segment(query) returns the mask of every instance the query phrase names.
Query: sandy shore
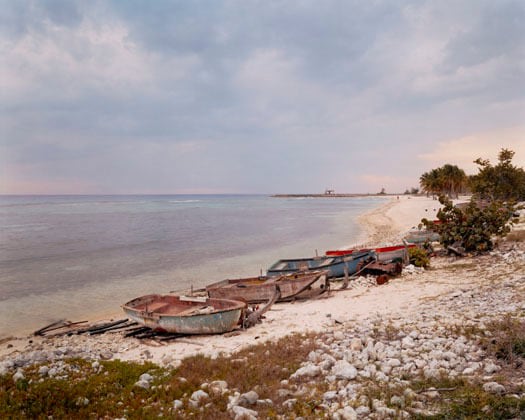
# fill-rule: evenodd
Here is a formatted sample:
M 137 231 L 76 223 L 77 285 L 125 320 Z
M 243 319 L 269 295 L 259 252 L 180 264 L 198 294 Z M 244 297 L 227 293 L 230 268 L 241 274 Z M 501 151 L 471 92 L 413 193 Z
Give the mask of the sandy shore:
M 367 287 L 366 282 L 356 282 L 345 292 L 332 292 L 328 295 L 309 301 L 274 305 L 266 315 L 266 319 L 260 324 L 247 330 L 226 336 L 197 336 L 190 339 L 178 340 L 159 347 L 147 346 L 146 358 L 159 363 L 167 359 L 179 360 L 189 355 L 200 353 L 213 356 L 222 352 L 230 353 L 245 346 L 264 340 L 275 339 L 294 332 L 313 331 L 322 331 L 334 323 L 364 318 L 373 313 L 390 313 L 405 310 L 411 306 L 414 301 L 443 292 L 446 287 L 438 283 L 420 282 L 410 277 L 394 281 L 382 287 Z M 440 204 L 434 199 L 423 197 L 408 197 L 402 196 L 398 199 L 394 198 L 383 205 L 361 216 L 360 222 L 364 226 L 367 238 L 365 243 L 355 245 L 374 245 L 399 243 L 401 237 L 411 228 L 418 225 L 422 217 L 434 218 Z M 116 346 L 113 333 L 95 338 L 75 335 L 76 340 L 89 342 L 95 346 L 100 345 L 105 348 L 112 344 L 113 357 L 125 360 L 141 360 L 145 358 L 144 345 L 133 339 L 122 339 Z M 7 341 L 0 345 L 0 357 L 23 350 L 31 338 L 33 347 L 45 339 L 34 337 L 25 337 Z M 113 314 L 108 314 L 108 318 L 121 318 L 122 314 L 117 312 Z

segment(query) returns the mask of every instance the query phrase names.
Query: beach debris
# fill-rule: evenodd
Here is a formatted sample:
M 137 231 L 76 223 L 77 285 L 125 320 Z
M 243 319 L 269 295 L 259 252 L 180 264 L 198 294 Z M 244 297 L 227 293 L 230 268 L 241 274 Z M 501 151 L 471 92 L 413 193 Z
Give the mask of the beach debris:
M 279 286 L 275 284 L 275 290 L 273 295 L 266 305 L 259 309 L 254 311 L 250 312 L 250 308 L 246 310 L 242 324 L 244 328 L 248 328 L 260 323 L 263 316 L 280 297 L 281 293 Z

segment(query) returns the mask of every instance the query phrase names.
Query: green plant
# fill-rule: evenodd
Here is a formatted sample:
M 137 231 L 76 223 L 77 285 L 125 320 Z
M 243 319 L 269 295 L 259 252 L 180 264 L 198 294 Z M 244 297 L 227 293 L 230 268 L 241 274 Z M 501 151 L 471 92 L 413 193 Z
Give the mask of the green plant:
M 415 248 L 409 248 L 408 252 L 409 256 L 409 259 L 410 263 L 417 267 L 429 268 L 430 264 L 430 259 L 428 255 L 427 251 L 421 248 L 413 247 Z
M 445 248 L 459 242 L 466 252 L 481 252 L 491 250 L 494 245 L 492 240 L 493 236 L 502 237 L 510 232 L 510 227 L 513 223 L 512 216 L 515 211 L 515 206 L 511 203 L 504 203 L 500 201 L 495 201 L 491 202 L 485 206 L 481 206 L 472 198 L 464 210 L 454 206 L 451 200 L 444 196 L 440 196 L 439 200 L 443 207 L 436 215 L 441 223 L 436 224 L 426 219 L 422 219 L 422 223 L 429 229 L 437 231 L 440 235 L 440 241 Z

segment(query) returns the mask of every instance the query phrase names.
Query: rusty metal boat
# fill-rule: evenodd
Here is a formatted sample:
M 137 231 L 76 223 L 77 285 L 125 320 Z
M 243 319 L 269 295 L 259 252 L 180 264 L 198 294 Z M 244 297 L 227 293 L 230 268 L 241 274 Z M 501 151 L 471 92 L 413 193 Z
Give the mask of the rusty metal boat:
M 328 289 L 329 283 L 327 276 L 328 272 L 324 270 L 302 272 L 272 277 L 262 276 L 250 278 L 230 279 L 223 280 L 206 286 L 206 290 L 210 298 L 241 299 L 248 303 L 257 303 L 268 301 L 274 293 L 276 286 L 279 287 L 280 293 L 279 302 L 288 301 L 295 299 L 305 299 L 322 293 Z
M 201 297 L 194 297 L 152 294 L 140 297 L 130 301 L 122 306 L 125 313 L 133 320 L 156 331 L 185 334 L 213 334 L 231 331 L 238 325 L 246 305 L 244 302 L 232 300 Z

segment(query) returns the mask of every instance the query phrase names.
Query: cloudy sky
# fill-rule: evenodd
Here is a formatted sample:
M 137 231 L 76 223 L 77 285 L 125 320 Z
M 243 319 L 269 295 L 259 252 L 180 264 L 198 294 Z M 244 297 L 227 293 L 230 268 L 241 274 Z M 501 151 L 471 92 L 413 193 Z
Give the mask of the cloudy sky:
M 398 192 L 417 185 L 421 173 L 445 163 L 457 164 L 470 173 L 476 172 L 472 161 L 479 156 L 495 161 L 501 146 L 516 150 L 514 164 L 525 165 L 525 2 L 500 0 L 328 1 L 219 0 L 195 1 L 0 0 L 0 193 L 255 193 L 322 192 L 329 186 L 339 192 Z

